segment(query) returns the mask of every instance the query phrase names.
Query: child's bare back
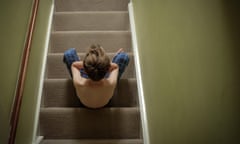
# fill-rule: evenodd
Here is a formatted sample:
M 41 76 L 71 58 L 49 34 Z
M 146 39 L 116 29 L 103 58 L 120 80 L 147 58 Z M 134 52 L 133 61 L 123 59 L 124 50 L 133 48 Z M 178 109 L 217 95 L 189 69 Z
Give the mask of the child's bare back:
M 120 48 L 111 62 L 109 58 L 106 54 L 103 48 L 99 45 L 92 45 L 82 61 L 80 61 L 75 49 L 71 49 L 67 50 L 64 54 L 64 61 L 66 64 L 71 76 L 72 76 L 74 86 L 76 90 L 77 95 L 83 105 L 89 108 L 99 108 L 103 107 L 108 104 L 112 97 L 117 83 L 129 62 L 129 58 L 127 54 L 123 52 Z
M 76 91 L 77 95 L 82 103 L 86 106 L 90 108 L 99 108 L 105 106 L 109 102 L 112 97 L 116 86 L 118 73 L 118 67 L 117 65 L 112 63 L 111 66 L 112 68 L 110 74 L 108 78 L 102 78 L 104 79 L 98 81 L 94 81 L 90 79 L 87 79 L 81 76 L 78 69 L 82 64 L 81 60 L 80 62 L 74 62 L 72 66 L 73 77 L 73 81 Z

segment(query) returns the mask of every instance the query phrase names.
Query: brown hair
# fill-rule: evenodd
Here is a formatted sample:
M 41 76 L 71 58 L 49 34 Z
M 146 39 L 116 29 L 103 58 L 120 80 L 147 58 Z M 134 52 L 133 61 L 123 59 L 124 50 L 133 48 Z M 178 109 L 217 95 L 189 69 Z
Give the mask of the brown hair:
M 91 46 L 88 51 L 83 61 L 83 65 L 85 70 L 91 80 L 92 79 L 93 81 L 97 81 L 101 80 L 105 76 L 108 71 L 110 67 L 110 60 L 108 56 L 105 53 L 104 49 L 99 45 L 91 45 Z

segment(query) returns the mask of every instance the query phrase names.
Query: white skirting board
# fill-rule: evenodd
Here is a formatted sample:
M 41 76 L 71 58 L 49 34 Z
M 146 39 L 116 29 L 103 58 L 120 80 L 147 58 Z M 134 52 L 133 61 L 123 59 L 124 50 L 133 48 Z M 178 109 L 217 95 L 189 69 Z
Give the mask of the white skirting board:
M 34 137 L 31 139 L 33 140 L 32 144 L 40 144 L 43 138 L 43 136 L 38 136 L 37 131 L 38 131 L 39 119 L 40 110 L 41 104 L 41 99 L 43 90 L 44 80 L 45 71 L 46 67 L 47 57 L 48 49 L 50 40 L 51 30 L 53 16 L 54 10 L 54 0 L 53 1 L 51 7 L 51 9 L 48 21 L 48 28 L 45 41 L 44 52 L 42 67 L 40 83 L 39 90 L 37 91 L 39 91 L 37 103 L 37 107 L 35 115 L 34 129 L 33 134 Z
M 133 49 L 135 62 L 136 74 L 138 90 L 139 100 L 140 109 L 141 119 L 142 126 L 143 132 L 143 140 L 144 144 L 150 144 L 149 137 L 148 127 L 146 111 L 145 106 L 144 94 L 142 82 L 141 68 L 140 63 L 138 49 L 138 47 L 135 23 L 134 14 L 132 2 L 130 2 L 128 6 L 129 12 L 130 24 L 131 28 L 132 42 Z

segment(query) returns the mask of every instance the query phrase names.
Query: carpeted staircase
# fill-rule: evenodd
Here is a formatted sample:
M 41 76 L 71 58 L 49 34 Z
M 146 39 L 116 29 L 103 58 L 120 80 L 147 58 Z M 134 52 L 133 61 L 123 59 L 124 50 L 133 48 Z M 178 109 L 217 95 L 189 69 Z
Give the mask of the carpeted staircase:
M 55 0 L 55 11 L 53 21 L 51 38 L 47 60 L 47 65 L 41 107 L 39 129 L 40 135 L 45 137 L 40 144 L 142 144 L 141 124 L 138 100 L 137 86 L 135 74 L 134 57 L 132 52 L 131 35 L 129 23 L 128 9 L 127 9 L 129 0 Z M 123 48 L 129 54 L 131 61 L 117 87 L 110 106 L 96 110 L 92 110 L 85 108 L 79 106 L 79 101 L 74 92 L 72 81 L 62 60 L 63 52 L 69 48 L 76 48 L 81 59 L 89 46 L 94 43 L 98 43 L 102 45 L 111 58 L 119 48 Z

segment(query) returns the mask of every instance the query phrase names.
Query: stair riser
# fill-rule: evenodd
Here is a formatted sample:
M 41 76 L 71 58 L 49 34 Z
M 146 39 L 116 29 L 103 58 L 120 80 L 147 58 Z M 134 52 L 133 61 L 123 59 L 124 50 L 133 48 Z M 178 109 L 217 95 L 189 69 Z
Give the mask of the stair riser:
M 128 7 L 129 0 L 56 0 L 56 11 L 127 11 L 127 7 Z
M 50 79 L 52 80 L 45 80 L 44 87 L 44 106 L 47 107 L 80 107 L 79 100 L 77 97 L 74 92 L 75 90 L 72 83 L 72 80 L 64 79 L 58 79 L 60 80 L 54 79 Z M 136 80 L 134 79 L 121 79 L 115 91 L 115 94 L 112 99 L 109 105 L 109 106 L 114 107 L 133 107 L 137 106 L 137 87 Z
M 75 48 L 79 52 L 86 52 L 90 45 L 94 44 L 98 44 L 102 45 L 107 52 L 116 52 L 119 48 L 123 48 L 127 52 L 131 52 L 132 50 L 131 36 L 130 32 L 106 32 L 102 31 L 104 32 L 56 32 L 52 34 L 51 41 L 51 52 L 63 52 L 69 48 Z
M 129 19 L 128 12 L 105 12 L 101 13 L 97 12 L 76 12 L 78 13 L 72 12 L 74 13 L 55 13 L 54 16 L 54 27 L 55 31 L 81 31 L 86 30 L 90 31 L 103 30 L 108 30 L 106 31 L 113 30 L 129 30 Z
M 65 64 L 63 63 L 62 58 L 63 60 L 63 55 L 48 55 L 47 68 L 47 77 L 50 78 L 70 78 L 70 75 L 67 69 Z M 130 59 L 129 65 L 128 66 L 122 76 L 122 78 L 135 78 L 135 74 L 134 69 L 135 68 L 134 64 L 134 60 L 133 55 L 129 55 Z M 83 60 L 84 54 L 81 54 L 80 56 Z M 113 56 L 113 54 L 112 53 L 110 56 L 111 60 Z
M 40 123 L 41 123 L 40 128 L 46 139 L 81 139 L 79 138 L 88 139 L 120 139 L 122 138 L 127 139 L 140 138 L 139 130 L 140 132 L 140 119 L 139 110 L 136 108 L 111 108 L 98 110 L 78 109 L 58 109 L 60 108 L 52 109 L 45 109 L 47 108 L 41 110 Z

